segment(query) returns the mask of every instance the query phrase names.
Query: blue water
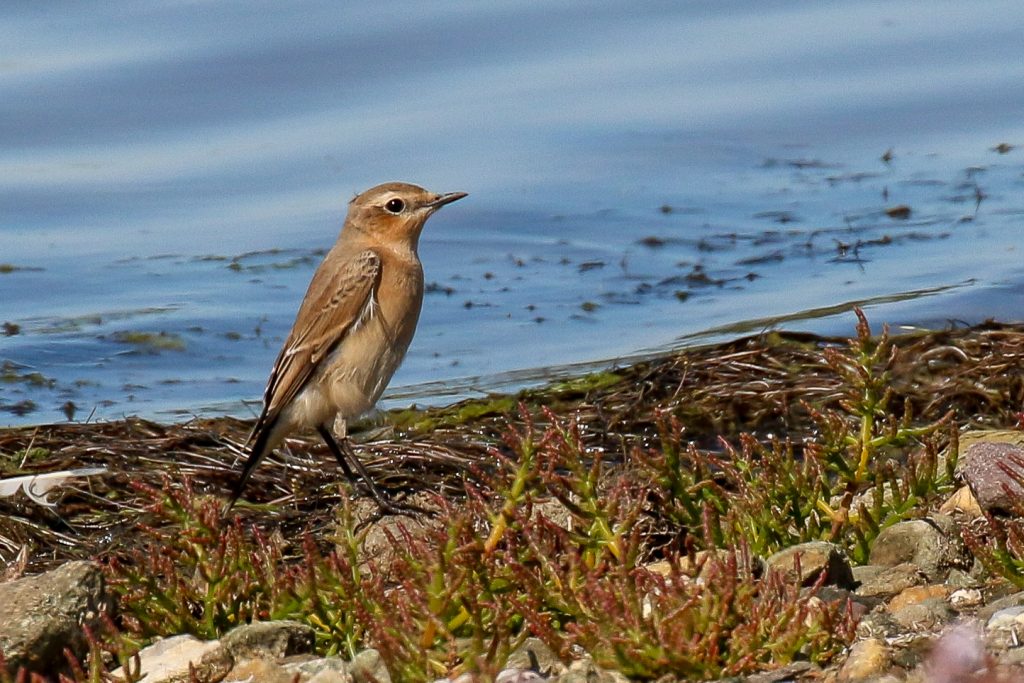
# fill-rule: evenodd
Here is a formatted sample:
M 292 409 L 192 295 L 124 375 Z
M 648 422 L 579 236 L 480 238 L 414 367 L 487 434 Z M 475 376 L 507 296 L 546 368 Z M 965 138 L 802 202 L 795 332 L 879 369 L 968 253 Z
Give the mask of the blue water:
M 392 383 L 388 405 L 446 401 L 657 350 L 780 327 L 844 334 L 852 330 L 851 304 L 864 304 L 873 322 L 907 327 L 1021 318 L 1024 269 L 1017 250 L 1024 228 L 1024 109 L 1024 5 L 1018 2 L 851 2 L 739 1 L 616 3 L 245 2 L 7 3 L 0 4 L 0 324 L 8 323 L 0 345 L 0 425 L 60 421 L 70 400 L 77 420 L 139 415 L 171 422 L 197 415 L 250 414 L 318 259 L 338 233 L 347 199 L 368 186 L 394 179 L 472 195 L 430 220 L 420 250 L 431 292 L 409 356 Z M 170 348 L 126 343 L 119 334 L 142 332 L 174 340 Z M 912 209 L 905 220 L 884 213 L 901 204 Z

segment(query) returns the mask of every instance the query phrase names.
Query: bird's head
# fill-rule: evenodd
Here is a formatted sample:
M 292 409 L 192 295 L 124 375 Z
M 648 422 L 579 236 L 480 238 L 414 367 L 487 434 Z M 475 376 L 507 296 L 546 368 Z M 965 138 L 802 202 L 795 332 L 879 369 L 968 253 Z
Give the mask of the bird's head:
M 414 184 L 393 182 L 376 186 L 357 195 L 350 201 L 346 229 L 350 227 L 382 241 L 400 241 L 415 248 L 421 231 L 427 219 L 442 206 L 468 196 L 463 192 L 436 194 Z

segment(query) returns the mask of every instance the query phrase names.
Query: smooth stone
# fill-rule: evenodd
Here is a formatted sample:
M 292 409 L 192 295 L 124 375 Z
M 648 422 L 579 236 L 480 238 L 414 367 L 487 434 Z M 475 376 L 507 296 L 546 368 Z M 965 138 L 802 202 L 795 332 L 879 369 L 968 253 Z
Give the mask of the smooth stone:
M 982 516 L 983 512 L 981 507 L 970 488 L 970 486 L 965 485 L 960 488 L 945 501 L 939 509 L 940 514 L 953 515 L 962 515 L 972 519 Z
M 949 606 L 944 597 L 940 598 L 931 598 L 915 604 L 911 604 L 893 612 L 892 617 L 894 621 L 906 630 L 917 631 L 936 631 L 951 621 L 956 615 L 955 611 Z
M 845 682 L 865 681 L 883 673 L 890 666 L 891 656 L 888 646 L 879 638 L 868 638 L 854 643 L 846 660 L 840 669 L 838 676 L 838 681 Z
M 113 614 L 114 604 L 105 587 L 102 571 L 94 562 L 74 561 L 42 574 L 0 583 L 0 650 L 4 655 L 7 669 L 12 675 L 21 667 L 41 675 L 55 677 L 68 668 L 63 649 L 67 648 L 80 660 L 84 659 L 88 646 L 81 626 L 99 627 L 102 613 Z
M 869 556 L 870 564 L 888 566 L 910 563 L 916 565 L 931 582 L 941 582 L 948 573 L 949 569 L 966 563 L 966 554 L 960 543 L 954 541 L 944 532 L 944 528 L 955 529 L 955 522 L 946 516 L 938 516 L 931 520 L 911 520 L 897 523 L 882 530 L 872 545 Z
M 292 683 L 294 676 L 274 661 L 262 658 L 245 660 L 235 665 L 221 683 L 253 683 L 257 682 L 264 683 Z
M 990 616 L 986 623 L 986 629 L 993 630 L 1015 628 L 1024 622 L 1024 605 L 1002 608 Z
M 910 606 L 919 604 L 927 600 L 936 599 L 945 601 L 952 591 L 951 588 L 943 584 L 928 584 L 930 585 L 914 586 L 910 587 L 902 591 L 891 599 L 887 605 L 888 609 L 894 613 L 902 609 Z
M 807 586 L 815 584 L 824 572 L 824 585 L 835 585 L 850 589 L 854 588 L 854 580 L 850 563 L 842 549 L 837 545 L 821 541 L 813 541 L 796 545 L 776 553 L 769 557 L 766 561 L 767 568 L 783 572 L 789 580 L 797 582 L 801 585 Z M 796 574 L 799 563 L 799 575 Z
M 999 441 L 981 441 L 971 445 L 963 451 L 957 464 L 957 471 L 970 488 L 982 510 L 997 513 L 1006 513 L 1014 510 L 1014 502 L 1024 503 L 1024 487 L 1020 482 L 1019 477 L 1024 474 L 1024 447 L 1019 443 L 1011 443 Z
M 987 604 L 979 609 L 976 615 L 976 619 L 987 623 L 997 613 L 1005 609 L 1020 606 L 1024 606 L 1024 591 L 1020 591 L 991 601 Z
M 898 594 L 908 588 L 925 583 L 926 577 L 914 563 L 904 563 L 893 566 L 865 565 L 853 568 L 853 576 L 860 584 L 855 591 L 856 596 L 887 599 Z
M 341 675 L 346 680 L 351 680 L 350 663 L 336 656 L 325 657 L 294 662 L 290 662 L 281 666 L 292 676 L 298 674 L 301 680 L 307 680 L 327 671 Z
M 315 645 L 315 630 L 310 626 L 296 621 L 278 620 L 279 621 L 255 622 L 236 627 L 222 637 L 220 641 L 236 661 L 256 657 L 281 658 L 298 654 L 312 653 Z
M 629 679 L 619 672 L 602 669 L 588 657 L 584 659 L 572 662 L 565 673 L 550 680 L 560 683 L 629 683 Z
M 391 676 L 380 654 L 377 650 L 371 648 L 359 651 L 349 664 L 349 671 L 355 683 L 391 683 Z
M 546 677 L 530 669 L 510 669 L 508 668 L 501 671 L 495 678 L 495 683 L 534 683 L 538 681 L 546 681 Z
M 144 683 L 186 683 L 191 680 L 190 667 L 194 669 L 196 677 L 200 680 L 219 680 L 225 677 L 233 667 L 233 660 L 225 647 L 218 641 L 201 641 L 190 635 L 180 635 L 157 641 L 139 652 L 140 672 L 144 677 Z M 124 668 L 117 668 L 111 676 L 125 680 Z

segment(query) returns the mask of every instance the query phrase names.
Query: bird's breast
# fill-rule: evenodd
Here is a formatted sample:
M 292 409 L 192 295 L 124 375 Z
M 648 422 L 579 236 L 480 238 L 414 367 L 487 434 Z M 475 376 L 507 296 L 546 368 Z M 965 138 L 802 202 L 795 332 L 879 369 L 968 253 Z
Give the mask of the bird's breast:
M 384 269 L 372 303 L 358 322 L 329 356 L 325 364 L 324 388 L 342 416 L 349 419 L 365 413 L 374 406 L 403 360 L 414 334 L 421 309 L 423 290 L 422 271 L 417 267 Z

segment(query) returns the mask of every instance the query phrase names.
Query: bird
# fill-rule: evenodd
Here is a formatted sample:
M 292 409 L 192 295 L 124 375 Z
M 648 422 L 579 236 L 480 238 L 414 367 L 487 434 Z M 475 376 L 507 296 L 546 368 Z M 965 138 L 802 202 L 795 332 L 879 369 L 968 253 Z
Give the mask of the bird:
M 262 409 L 246 443 L 247 458 L 234 486 L 226 512 L 237 502 L 256 466 L 292 432 L 314 429 L 322 438 L 353 486 L 358 486 L 357 472 L 382 510 L 395 512 L 395 506 L 383 496 L 352 449 L 348 437 L 348 423 L 372 409 L 401 363 L 413 337 L 420 314 L 424 289 L 423 269 L 418 254 L 418 242 L 425 223 L 439 208 L 468 196 L 466 192 L 433 193 L 410 183 L 388 182 L 359 193 L 349 203 L 347 216 L 337 240 L 315 271 L 291 329 L 275 361 L 264 392 Z

